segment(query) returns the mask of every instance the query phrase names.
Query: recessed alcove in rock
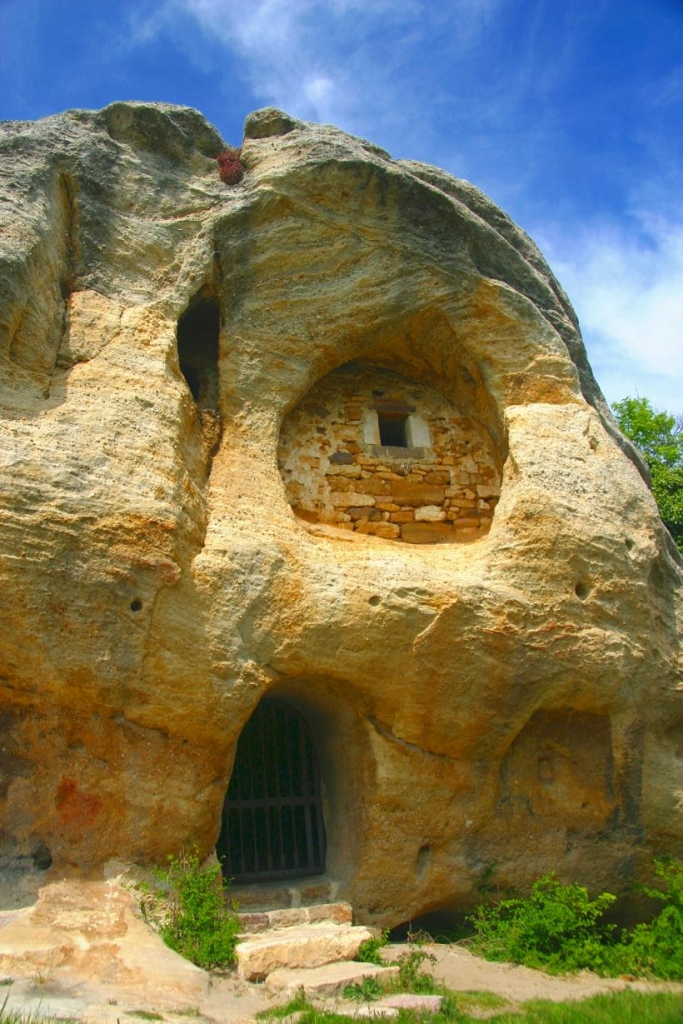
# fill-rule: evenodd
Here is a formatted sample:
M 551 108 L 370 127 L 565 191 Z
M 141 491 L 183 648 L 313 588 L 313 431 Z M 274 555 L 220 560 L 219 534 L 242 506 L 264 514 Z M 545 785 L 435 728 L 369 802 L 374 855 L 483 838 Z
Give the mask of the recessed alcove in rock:
M 284 420 L 281 432 L 278 458 L 288 500 L 296 514 L 307 521 L 324 523 L 361 534 L 419 544 L 475 540 L 488 534 L 500 492 L 499 460 L 487 431 L 437 390 L 374 363 L 360 361 L 344 364 L 318 381 Z
M 188 309 L 179 320 L 177 331 L 178 356 L 180 368 L 199 410 L 218 411 L 218 362 L 220 315 L 217 302 L 211 299 L 200 298 L 192 301 Z
M 202 454 L 203 474 L 208 475 L 212 458 L 219 446 L 222 432 L 219 404 L 219 371 L 220 310 L 217 300 L 200 294 L 195 296 L 177 323 L 177 344 L 179 367 L 194 400 L 202 436 Z

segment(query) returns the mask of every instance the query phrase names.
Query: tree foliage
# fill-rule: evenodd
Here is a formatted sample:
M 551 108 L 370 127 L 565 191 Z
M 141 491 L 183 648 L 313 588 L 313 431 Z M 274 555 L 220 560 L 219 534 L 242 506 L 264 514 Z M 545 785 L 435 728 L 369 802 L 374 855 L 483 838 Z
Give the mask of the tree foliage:
M 652 490 L 662 518 L 679 548 L 683 552 L 683 421 L 670 414 L 655 411 L 648 399 L 627 397 L 612 407 L 621 430 L 629 437 L 642 453 L 649 467 L 652 478 Z

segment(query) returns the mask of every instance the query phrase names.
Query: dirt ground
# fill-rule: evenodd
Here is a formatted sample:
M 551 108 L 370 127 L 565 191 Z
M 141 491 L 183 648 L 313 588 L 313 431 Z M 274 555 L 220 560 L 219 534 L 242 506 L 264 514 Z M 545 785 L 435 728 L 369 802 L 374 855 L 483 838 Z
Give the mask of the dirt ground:
M 35 980 L 18 980 L 3 990 L 9 993 L 8 1008 L 68 1018 L 88 1024 L 134 1024 L 137 1010 L 160 1013 L 160 1018 L 176 1024 L 195 1024 L 203 1019 L 214 1024 L 244 1024 L 254 1021 L 257 1012 L 280 1002 L 265 992 L 264 986 L 251 984 L 232 976 L 214 979 L 208 995 L 195 1006 L 165 1011 L 163 990 L 147 1003 L 133 1005 L 112 987 L 111 991 L 81 985 L 49 984 L 37 985 Z M 555 977 L 524 967 L 486 962 L 461 947 L 429 944 L 421 947 L 436 958 L 436 963 L 428 966 L 436 979 L 455 991 L 492 992 L 516 1005 L 535 998 L 556 1001 L 578 1000 L 598 994 L 630 988 L 642 992 L 680 991 L 683 999 L 683 985 L 615 979 L 603 979 L 586 971 L 574 976 Z M 336 1000 L 326 1003 L 329 1009 L 357 1013 L 359 1005 Z M 392 945 L 384 951 L 388 959 L 395 958 L 407 948 L 403 945 Z M 0 1005 L 4 996 L 0 988 Z
M 35 984 L 17 981 L 11 986 L 9 1005 L 12 1009 L 53 1014 L 91 1024 L 135 1024 L 135 1010 L 160 1012 L 162 1019 L 182 1024 L 204 1020 L 216 1024 L 246 1024 L 255 1020 L 256 1013 L 281 1001 L 268 995 L 262 985 L 254 985 L 233 977 L 215 979 L 208 996 L 186 1016 L 179 1010 L 164 1012 L 164 993 L 160 991 L 152 1006 L 132 1006 L 128 999 L 119 1001 L 116 992 L 89 991 L 81 986 L 44 986 L 38 991 Z M 599 978 L 589 972 L 571 976 L 557 977 L 509 964 L 489 964 L 460 946 L 428 945 L 421 947 L 437 959 L 430 969 L 436 979 L 455 991 L 493 992 L 517 1005 L 529 999 L 550 999 L 556 1001 L 587 998 L 592 995 L 629 988 L 639 991 L 680 991 L 683 1002 L 683 986 L 664 982 L 649 982 Z M 402 944 L 386 947 L 387 958 L 393 958 L 406 949 Z M 338 1012 L 342 1009 L 341 1000 L 335 1000 L 327 1005 Z M 359 1007 L 346 1001 L 343 1009 L 355 1013 Z
M 663 982 L 651 982 L 622 979 L 605 979 L 586 971 L 575 975 L 553 976 L 537 970 L 510 964 L 487 962 L 458 945 L 427 944 L 421 948 L 436 957 L 436 963 L 430 969 L 437 980 L 455 991 L 488 991 L 517 1003 L 535 999 L 562 1001 L 582 999 L 601 993 L 617 991 L 628 988 L 642 992 L 679 991 L 683 994 L 683 985 Z M 390 946 L 386 955 L 397 957 L 405 946 Z

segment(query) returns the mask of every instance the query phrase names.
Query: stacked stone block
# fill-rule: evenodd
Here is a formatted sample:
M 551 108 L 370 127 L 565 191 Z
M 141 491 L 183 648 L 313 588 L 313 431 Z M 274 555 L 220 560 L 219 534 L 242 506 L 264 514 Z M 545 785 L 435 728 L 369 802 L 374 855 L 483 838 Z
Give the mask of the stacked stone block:
M 279 460 L 288 499 L 296 514 L 310 522 L 321 522 L 358 533 L 413 543 L 427 543 L 474 540 L 488 533 L 500 491 L 500 477 L 491 440 L 483 426 L 462 415 L 455 405 L 433 388 L 412 381 L 395 372 L 373 364 L 349 363 L 320 379 L 284 421 L 280 437 Z M 427 426 L 430 444 L 422 447 L 387 446 L 368 440 L 368 423 L 377 409 L 392 401 L 416 412 Z

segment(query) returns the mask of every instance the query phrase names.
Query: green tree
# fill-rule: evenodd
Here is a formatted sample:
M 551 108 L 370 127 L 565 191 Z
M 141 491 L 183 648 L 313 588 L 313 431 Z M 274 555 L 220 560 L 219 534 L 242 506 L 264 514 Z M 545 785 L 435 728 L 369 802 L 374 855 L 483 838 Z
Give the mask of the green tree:
M 683 553 L 683 421 L 668 413 L 655 411 L 648 399 L 627 397 L 621 401 L 614 403 L 612 407 L 621 430 L 640 450 L 649 466 L 652 478 L 652 490 L 662 518 L 679 548 Z

